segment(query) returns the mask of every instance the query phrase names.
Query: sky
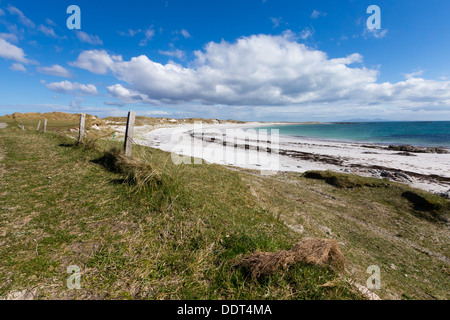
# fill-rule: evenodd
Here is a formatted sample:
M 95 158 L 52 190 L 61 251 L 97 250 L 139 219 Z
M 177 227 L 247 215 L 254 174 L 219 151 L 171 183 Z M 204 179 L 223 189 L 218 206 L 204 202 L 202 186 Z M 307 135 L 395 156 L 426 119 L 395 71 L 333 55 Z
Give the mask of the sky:
M 450 120 L 450 0 L 413 1 L 409 0 L 334 0 L 330 1 L 270 0 L 136 0 L 120 1 L 44 0 L 40 1 L 0 0 L 0 115 L 22 112 L 83 112 L 100 116 L 125 116 L 130 109 L 139 115 L 174 118 L 196 117 L 256 121 L 341 121 L 349 119 L 382 119 L 398 121 Z M 71 4 L 80 7 L 80 29 L 69 29 L 66 22 L 72 14 L 66 11 Z M 380 7 L 380 29 L 369 29 L 367 23 L 374 12 L 366 13 L 371 4 Z

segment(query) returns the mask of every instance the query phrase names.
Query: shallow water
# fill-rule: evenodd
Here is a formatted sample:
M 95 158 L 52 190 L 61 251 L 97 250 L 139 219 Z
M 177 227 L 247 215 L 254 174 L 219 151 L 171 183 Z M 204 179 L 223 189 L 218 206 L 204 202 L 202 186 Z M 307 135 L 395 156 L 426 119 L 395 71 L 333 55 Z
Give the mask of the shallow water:
M 450 148 L 450 121 L 435 121 L 433 122 L 365 122 L 343 123 L 312 124 L 300 125 L 285 125 L 266 127 L 263 129 L 280 129 L 280 135 L 284 135 L 332 140 L 363 142 L 385 144 L 408 144 L 416 146 L 440 146 Z

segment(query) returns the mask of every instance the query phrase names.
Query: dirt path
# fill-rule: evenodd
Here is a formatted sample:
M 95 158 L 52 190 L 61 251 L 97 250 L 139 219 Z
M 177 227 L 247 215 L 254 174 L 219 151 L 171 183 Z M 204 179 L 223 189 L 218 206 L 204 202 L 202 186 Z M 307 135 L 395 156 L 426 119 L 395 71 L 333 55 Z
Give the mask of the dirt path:
M 0 129 L 3 129 L 7 127 L 9 125 L 6 123 L 0 123 Z

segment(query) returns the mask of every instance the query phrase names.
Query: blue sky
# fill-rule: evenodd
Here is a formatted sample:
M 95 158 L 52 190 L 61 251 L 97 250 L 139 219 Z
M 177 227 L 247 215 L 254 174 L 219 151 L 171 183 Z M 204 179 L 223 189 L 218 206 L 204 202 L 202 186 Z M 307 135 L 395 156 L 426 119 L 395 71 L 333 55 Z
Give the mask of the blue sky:
M 0 115 L 16 112 L 85 112 L 102 116 L 122 116 L 132 109 L 140 115 L 177 118 L 188 117 L 275 121 L 336 121 L 355 118 L 401 120 L 450 120 L 450 24 L 448 20 L 450 2 L 445 0 L 415 1 L 356 1 L 286 1 L 278 0 L 214 1 L 133 0 L 125 1 L 77 1 L 47 0 L 42 1 L 0 0 Z M 68 6 L 73 4 L 81 7 L 81 30 L 69 30 L 66 25 Z M 366 22 L 370 15 L 365 12 L 371 4 L 381 8 L 381 30 L 367 30 Z

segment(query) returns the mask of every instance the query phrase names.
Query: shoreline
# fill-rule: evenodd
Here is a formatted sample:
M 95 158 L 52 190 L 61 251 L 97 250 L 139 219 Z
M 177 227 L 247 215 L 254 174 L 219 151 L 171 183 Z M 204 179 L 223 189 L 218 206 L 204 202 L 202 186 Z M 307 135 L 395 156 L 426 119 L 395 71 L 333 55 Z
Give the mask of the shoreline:
M 385 179 L 408 184 L 417 188 L 438 194 L 448 194 L 450 190 L 450 154 L 424 153 L 412 153 L 389 150 L 386 145 L 364 142 L 357 142 L 329 141 L 320 139 L 280 135 L 278 149 L 279 164 L 275 171 L 284 172 L 297 172 L 302 173 L 313 170 L 329 170 L 338 172 Z M 224 156 L 225 153 L 234 153 L 236 158 L 275 156 L 267 153 L 267 145 L 261 146 L 261 142 L 257 136 L 248 135 L 245 140 L 227 135 L 227 130 L 246 130 L 281 125 L 278 123 L 249 122 L 244 124 L 228 123 L 224 124 L 210 124 L 202 125 L 202 139 L 194 132 L 194 125 L 181 124 L 154 126 L 145 125 L 135 127 L 135 143 L 190 157 L 201 158 L 207 162 L 247 169 L 261 170 L 262 166 L 254 163 L 234 163 Z M 173 136 L 175 132 L 184 142 L 173 142 Z M 125 126 L 110 126 L 117 131 L 123 133 Z M 192 144 L 197 144 L 200 148 L 192 148 Z M 202 150 L 207 148 L 207 154 Z

